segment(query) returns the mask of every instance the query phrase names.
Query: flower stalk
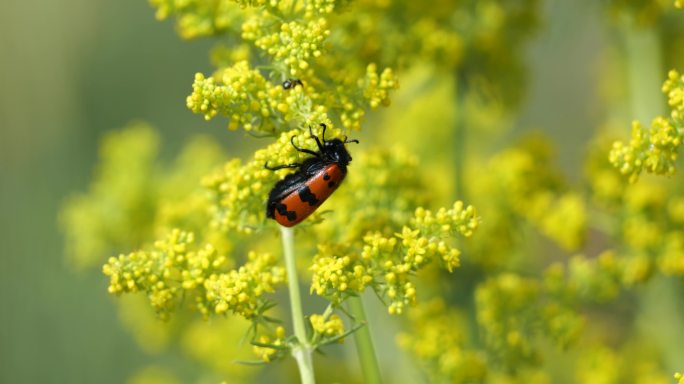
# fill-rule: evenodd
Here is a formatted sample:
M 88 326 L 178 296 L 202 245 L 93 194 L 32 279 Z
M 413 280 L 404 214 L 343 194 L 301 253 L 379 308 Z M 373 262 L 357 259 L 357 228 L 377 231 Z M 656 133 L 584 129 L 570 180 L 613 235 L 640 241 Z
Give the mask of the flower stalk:
M 627 69 L 629 78 L 632 116 L 637 120 L 645 124 L 655 116 L 664 114 L 664 99 L 657 84 L 662 82 L 661 76 L 663 71 L 661 39 L 655 27 L 643 27 L 635 26 L 632 22 L 624 27 L 625 48 Z
M 457 72 L 455 76 L 456 98 L 456 119 L 454 127 L 454 140 L 455 172 L 456 198 L 462 200 L 466 199 L 466 193 L 464 185 L 465 175 L 466 140 L 467 140 L 465 121 L 465 109 L 466 83 L 465 76 Z
M 294 252 L 294 236 L 293 229 L 281 226 L 281 232 L 288 282 L 288 286 L 293 324 L 295 336 L 297 340 L 292 349 L 292 354 L 297 362 L 300 374 L 302 384 L 311 384 L 315 383 L 313 362 L 312 357 L 312 348 L 307 337 L 302 308 L 301 299 Z
M 354 333 L 354 338 L 365 383 L 372 384 L 378 384 L 382 383 L 378 362 L 376 357 L 372 340 L 362 299 L 359 295 L 348 298 L 348 306 L 350 314 L 354 317 L 357 322 L 364 325 Z

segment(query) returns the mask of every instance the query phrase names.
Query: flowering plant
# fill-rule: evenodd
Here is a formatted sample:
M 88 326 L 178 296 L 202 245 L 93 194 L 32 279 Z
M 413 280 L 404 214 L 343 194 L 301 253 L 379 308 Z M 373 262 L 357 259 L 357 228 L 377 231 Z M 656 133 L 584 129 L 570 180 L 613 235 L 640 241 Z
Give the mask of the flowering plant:
M 438 1 L 430 6 L 408 1 L 282 0 L 151 0 L 158 19 L 174 19 L 181 38 L 215 37 L 218 41 L 210 55 L 215 71 L 195 74 L 186 107 L 206 120 L 222 119 L 230 130 L 243 130 L 244 140 L 263 144 L 246 158 L 226 155 L 210 138 L 192 140 L 171 166 L 156 160 L 160 139 L 151 127 L 140 122 L 105 138 L 92 190 L 69 201 L 62 212 L 72 264 L 84 268 L 102 263 L 111 294 L 145 299 L 121 302 L 127 321 L 143 345 L 183 349 L 224 380 L 251 382 L 259 371 L 231 363 L 265 364 L 294 357 L 303 384 L 329 378 L 323 359 L 315 355 L 353 337 L 364 383 L 399 380 L 378 361 L 374 345 L 380 315 L 400 328 L 395 342 L 431 382 L 554 382 L 558 363 L 573 367 L 579 382 L 606 382 L 662 380 L 663 363 L 633 353 L 645 340 L 625 329 L 612 337 L 630 340 L 614 344 L 609 336 L 591 337 L 611 326 L 600 308 L 618 308 L 649 282 L 684 274 L 684 201 L 674 180 L 640 177 L 644 173 L 673 176 L 684 129 L 684 77 L 672 69 L 661 89 L 669 97 L 670 117 L 656 115 L 649 129 L 634 121 L 629 143 L 597 136 L 587 159 L 587 176 L 580 186 L 570 182 L 554 164 L 551 141 L 533 136 L 503 149 L 488 149 L 483 143 L 502 133 L 503 122 L 520 103 L 525 77 L 520 51 L 539 26 L 540 8 L 536 1 Z M 345 183 L 314 214 L 292 230 L 266 218 L 265 205 L 272 187 L 296 168 L 268 169 L 267 164 L 300 164 L 319 150 L 315 139 L 326 125 L 328 139 L 361 134 L 361 145 L 349 149 L 353 157 Z M 612 14 L 628 15 L 627 28 L 653 28 L 673 7 L 673 2 L 604 1 Z M 438 113 L 411 120 L 413 105 Z M 451 81 L 445 87 L 432 81 L 426 71 Z M 240 349 L 240 337 L 251 343 L 252 357 Z M 315 299 L 303 306 L 301 283 Z M 331 380 L 349 381 L 358 375 L 353 370 Z M 170 325 L 152 333 L 157 320 Z M 291 323 L 284 311 L 288 291 Z M 148 305 L 157 317 L 140 315 Z

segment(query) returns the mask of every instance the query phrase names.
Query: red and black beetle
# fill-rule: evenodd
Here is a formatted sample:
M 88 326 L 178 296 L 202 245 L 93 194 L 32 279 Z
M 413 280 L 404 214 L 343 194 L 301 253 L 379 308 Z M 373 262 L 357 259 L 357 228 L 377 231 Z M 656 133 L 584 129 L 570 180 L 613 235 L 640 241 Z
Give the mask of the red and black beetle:
M 320 124 L 323 129 L 320 139 L 309 129 L 311 138 L 315 140 L 318 147 L 318 152 L 298 147 L 293 142 L 295 135 L 291 139 L 291 143 L 296 150 L 313 156 L 300 163 L 295 163 L 271 167 L 265 164 L 265 169 L 276 170 L 287 168 L 297 168 L 296 172 L 288 175 L 283 179 L 276 183 L 270 192 L 266 209 L 266 216 L 275 220 L 280 224 L 286 227 L 291 227 L 301 222 L 316 210 L 337 188 L 347 174 L 347 166 L 352 159 L 345 147 L 345 143 L 358 143 L 358 140 L 337 139 L 325 140 L 326 124 Z

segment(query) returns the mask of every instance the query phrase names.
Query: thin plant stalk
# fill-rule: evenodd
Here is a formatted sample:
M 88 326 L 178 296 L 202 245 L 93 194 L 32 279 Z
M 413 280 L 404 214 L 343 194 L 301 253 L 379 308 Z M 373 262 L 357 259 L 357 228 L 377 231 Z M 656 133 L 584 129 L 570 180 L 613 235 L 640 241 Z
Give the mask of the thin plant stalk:
M 371 384 L 380 384 L 382 381 L 378 362 L 376 357 L 372 340 L 362 299 L 360 296 L 350 297 L 347 301 L 350 314 L 354 317 L 356 321 L 365 324 L 354 333 L 354 337 L 357 351 L 364 379 L 364 383 Z
M 657 115 L 663 115 L 665 111 L 665 99 L 660 88 L 664 71 L 661 38 L 655 27 L 639 27 L 632 22 L 624 26 L 625 50 L 627 66 L 627 71 L 631 100 L 631 117 L 646 125 Z
M 287 273 L 290 302 L 294 331 L 297 343 L 292 349 L 292 354 L 296 361 L 299 369 L 302 384 L 315 384 L 314 370 L 312 356 L 312 348 L 307 337 L 304 317 L 302 309 L 301 299 L 294 252 L 294 236 L 293 229 L 281 226 L 281 234 L 282 238 L 285 262 Z
M 465 178 L 466 144 L 467 137 L 466 133 L 465 110 L 466 81 L 464 76 L 459 73 L 455 75 L 456 109 L 456 119 L 454 127 L 454 149 L 455 183 L 455 187 L 456 198 L 462 200 L 467 199 L 464 183 Z

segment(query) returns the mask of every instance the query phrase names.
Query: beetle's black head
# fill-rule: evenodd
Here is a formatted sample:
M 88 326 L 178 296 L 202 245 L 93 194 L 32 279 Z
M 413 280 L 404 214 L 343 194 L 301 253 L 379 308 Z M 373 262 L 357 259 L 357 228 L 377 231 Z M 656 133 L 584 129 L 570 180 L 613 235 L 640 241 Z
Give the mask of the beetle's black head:
M 311 133 L 311 127 L 309 127 L 311 137 L 315 139 L 320 149 L 320 158 L 328 163 L 336 163 L 344 167 L 348 165 L 352 158 L 346 149 L 345 144 L 353 142 L 358 144 L 358 140 L 350 140 L 345 136 L 343 141 L 337 138 L 330 140 L 325 140 L 325 134 L 327 127 L 324 123 L 321 123 L 322 131 L 320 139 Z
M 350 155 L 345 146 L 345 143 L 353 142 L 358 143 L 358 141 L 356 140 L 347 141 L 346 136 L 344 141 L 336 138 L 328 141 L 325 141 L 323 147 L 323 157 L 328 161 L 337 163 L 343 166 L 347 166 L 352 159 L 351 155 Z
M 343 141 L 339 139 L 334 139 L 325 142 L 323 149 L 323 155 L 325 159 L 330 162 L 334 162 L 344 166 L 348 165 L 348 163 L 353 159 L 346 149 Z

